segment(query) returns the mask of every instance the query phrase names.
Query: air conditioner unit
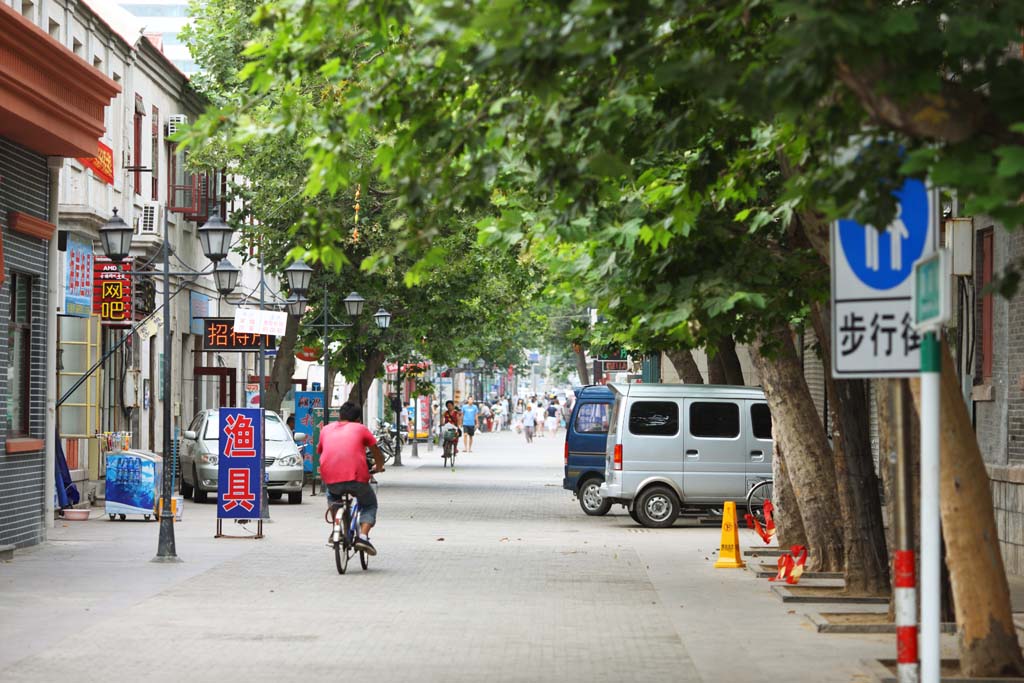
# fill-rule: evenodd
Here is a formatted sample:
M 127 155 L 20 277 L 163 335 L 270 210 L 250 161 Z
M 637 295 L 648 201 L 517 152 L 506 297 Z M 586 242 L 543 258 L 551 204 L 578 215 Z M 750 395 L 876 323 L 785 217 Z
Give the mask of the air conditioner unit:
M 188 115 L 180 114 L 168 116 L 166 127 L 166 135 L 171 136 L 177 133 L 184 126 L 188 124 Z
M 148 202 L 143 205 L 141 218 L 139 222 L 138 230 L 139 234 L 159 234 L 161 226 L 160 221 L 162 217 L 161 215 L 162 207 L 159 202 Z

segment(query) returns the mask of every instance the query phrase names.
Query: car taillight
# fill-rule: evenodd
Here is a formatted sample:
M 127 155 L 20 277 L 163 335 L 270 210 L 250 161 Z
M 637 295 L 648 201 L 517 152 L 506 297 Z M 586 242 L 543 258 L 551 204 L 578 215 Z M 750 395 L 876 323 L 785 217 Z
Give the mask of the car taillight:
M 567 440 L 564 445 L 564 462 L 565 466 L 568 466 L 569 454 L 569 446 Z
M 618 444 L 614 446 L 613 457 L 613 469 L 618 471 L 622 470 L 622 444 Z

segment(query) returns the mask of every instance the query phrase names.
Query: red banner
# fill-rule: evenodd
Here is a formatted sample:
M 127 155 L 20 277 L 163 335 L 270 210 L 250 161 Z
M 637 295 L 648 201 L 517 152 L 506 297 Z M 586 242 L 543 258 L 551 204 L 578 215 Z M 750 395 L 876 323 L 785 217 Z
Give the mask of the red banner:
M 98 141 L 97 155 L 92 158 L 77 158 L 78 161 L 88 168 L 92 169 L 97 177 L 106 183 L 113 185 L 114 181 L 114 165 L 112 149 L 103 143 Z
M 110 325 L 130 325 L 132 310 L 132 290 L 131 261 L 115 263 L 103 257 L 96 256 L 94 260 L 93 297 L 93 312 L 100 315 L 102 323 Z

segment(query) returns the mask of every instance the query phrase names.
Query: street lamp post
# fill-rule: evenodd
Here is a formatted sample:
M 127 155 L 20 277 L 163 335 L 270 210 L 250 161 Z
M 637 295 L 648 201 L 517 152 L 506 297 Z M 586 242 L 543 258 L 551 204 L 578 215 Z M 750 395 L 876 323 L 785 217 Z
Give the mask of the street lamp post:
M 163 336 L 164 359 L 162 379 L 162 403 L 163 455 L 165 460 L 170 457 L 172 450 L 171 425 L 171 385 L 173 352 L 170 313 L 170 277 L 197 277 L 206 271 L 191 271 L 171 272 L 170 264 L 169 219 L 165 210 L 163 220 L 162 253 L 162 271 L 136 271 L 135 275 L 163 275 L 163 309 L 164 313 Z M 173 518 L 171 510 L 173 467 L 166 462 L 162 472 L 162 487 L 158 550 L 153 562 L 177 562 Z M 233 229 L 223 221 L 219 215 L 213 214 L 199 230 L 199 238 L 204 255 L 216 265 L 226 257 L 229 250 Z M 108 258 L 120 264 L 129 254 L 133 230 L 117 213 L 115 208 L 113 217 L 99 230 L 103 251 Z M 230 275 L 225 274 L 217 284 L 229 285 Z M 231 287 L 238 282 L 236 277 Z
M 323 299 L 322 320 L 314 320 L 313 325 L 322 324 L 324 376 L 323 386 L 324 424 L 328 424 L 330 420 L 330 398 L 328 390 L 330 363 L 329 332 L 333 329 L 354 327 L 364 308 L 365 299 L 353 290 L 343 301 L 351 322 L 331 321 L 328 300 L 328 289 L 325 285 Z M 289 299 L 289 310 L 298 315 L 305 311 L 306 297 L 311 284 L 313 269 L 300 259 L 290 265 L 284 270 L 292 295 Z M 387 330 L 392 316 L 381 306 L 373 317 L 378 329 Z M 359 384 L 359 396 L 362 403 L 362 379 L 360 375 Z

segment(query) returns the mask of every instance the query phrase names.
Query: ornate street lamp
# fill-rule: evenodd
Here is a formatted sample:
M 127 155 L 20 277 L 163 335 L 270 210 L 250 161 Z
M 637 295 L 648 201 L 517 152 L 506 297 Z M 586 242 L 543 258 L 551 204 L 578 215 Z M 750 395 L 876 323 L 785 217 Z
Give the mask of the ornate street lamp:
M 304 314 L 307 306 L 307 301 L 305 297 L 292 293 L 286 301 L 286 305 L 289 315 L 300 317 Z
M 164 357 L 162 381 L 162 406 L 163 458 L 170 458 L 172 453 L 171 387 L 172 379 L 172 337 L 170 321 L 170 276 L 190 278 L 208 273 L 199 271 L 171 272 L 170 265 L 169 220 L 166 210 L 163 219 L 162 269 L 158 271 L 136 270 L 135 275 L 158 275 L 163 278 L 162 309 L 164 313 L 163 336 Z M 227 257 L 233 231 L 216 213 L 198 230 L 203 253 L 218 266 L 214 273 L 218 290 L 222 293 L 230 292 L 238 278 L 238 269 L 229 263 L 218 264 Z M 153 562 L 178 562 L 171 509 L 173 468 L 168 461 L 163 468 L 158 550 Z M 133 230 L 118 216 L 115 208 L 113 217 L 99 230 L 103 251 L 111 260 L 120 262 L 129 254 Z
M 129 255 L 133 229 L 118 215 L 116 207 L 113 211 L 113 215 L 99 231 L 101 241 L 104 254 L 114 262 L 121 262 Z
M 313 269 L 303 261 L 299 260 L 292 263 L 284 270 L 290 291 L 300 297 L 304 297 L 308 292 L 311 282 Z
M 361 315 L 365 301 L 366 300 L 357 293 L 353 291 L 343 300 L 347 312 L 349 316 L 354 318 Z
M 236 288 L 240 274 L 240 269 L 234 266 L 226 257 L 218 262 L 214 269 L 213 274 L 217 291 L 221 294 L 225 296 L 229 294 Z
M 388 330 L 391 320 L 391 314 L 382 307 L 380 307 L 373 317 L 376 325 L 380 330 Z
M 231 241 L 233 230 L 218 214 L 213 214 L 198 231 L 200 241 L 203 252 L 206 257 L 215 263 L 227 257 L 230 250 Z

